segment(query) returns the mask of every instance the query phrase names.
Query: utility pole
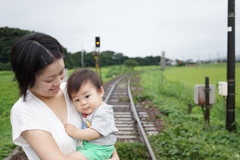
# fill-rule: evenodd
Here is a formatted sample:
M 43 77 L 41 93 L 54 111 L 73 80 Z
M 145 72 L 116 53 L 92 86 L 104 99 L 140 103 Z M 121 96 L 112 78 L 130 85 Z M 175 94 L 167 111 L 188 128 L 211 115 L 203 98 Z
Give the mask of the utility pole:
M 84 58 L 83 49 L 83 45 L 81 43 L 81 60 L 82 68 L 84 68 Z
M 228 0 L 228 29 L 227 52 L 227 74 L 228 90 L 226 112 L 226 129 L 231 132 L 234 131 L 235 131 L 235 125 L 236 127 L 235 120 L 235 0 Z
M 165 62 L 166 64 L 165 59 L 165 51 L 162 51 L 162 55 L 160 64 L 161 66 L 161 70 L 164 71 L 165 69 Z
M 209 126 L 210 122 L 210 101 L 209 94 L 210 96 L 209 92 L 210 94 L 209 81 L 209 77 L 205 77 L 205 108 L 206 106 L 205 111 L 204 117 L 205 121 L 205 128 L 206 130 Z

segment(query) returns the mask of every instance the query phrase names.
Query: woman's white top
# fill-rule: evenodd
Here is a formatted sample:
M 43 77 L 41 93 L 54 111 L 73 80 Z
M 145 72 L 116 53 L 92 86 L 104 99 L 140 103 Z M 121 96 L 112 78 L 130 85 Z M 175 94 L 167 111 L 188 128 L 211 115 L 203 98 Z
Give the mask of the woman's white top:
M 21 135 L 22 132 L 28 130 L 44 130 L 52 135 L 61 151 L 66 155 L 76 151 L 76 140 L 70 137 L 65 131 L 64 125 L 62 123 L 58 118 L 52 111 L 45 103 L 35 96 L 28 90 L 26 100 L 24 103 L 23 98 L 19 98 L 19 99 L 14 105 L 11 110 L 11 116 L 10 116 L 12 127 L 12 133 L 13 143 L 22 147 L 26 154 L 30 160 L 36 160 L 40 159 L 31 146 L 25 141 Z M 75 108 L 68 95 L 66 89 L 66 83 L 62 83 L 60 87 L 64 94 L 68 110 L 68 123 L 74 124 L 77 128 L 81 128 L 82 121 L 80 117 L 79 113 Z

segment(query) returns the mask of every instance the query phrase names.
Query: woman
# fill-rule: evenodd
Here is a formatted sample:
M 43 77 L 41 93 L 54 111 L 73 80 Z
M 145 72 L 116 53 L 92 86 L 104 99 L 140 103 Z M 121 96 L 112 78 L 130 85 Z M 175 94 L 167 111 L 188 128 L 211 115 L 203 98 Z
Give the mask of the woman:
M 68 96 L 66 89 L 66 84 L 61 82 L 65 76 L 64 69 L 63 52 L 60 43 L 54 38 L 48 35 L 41 33 L 33 33 L 22 38 L 16 42 L 11 51 L 10 55 L 10 59 L 13 71 L 15 74 L 15 80 L 17 81 L 21 96 L 12 108 L 11 113 L 12 135 L 14 143 L 21 146 L 30 160 L 36 160 L 40 159 L 45 160 L 72 160 L 77 159 L 67 155 L 76 151 L 76 139 L 70 138 L 65 131 L 64 124 L 69 123 L 74 124 L 76 127 L 81 128 L 81 119 L 78 113 Z M 112 159 L 119 159 L 119 158 L 115 150 Z

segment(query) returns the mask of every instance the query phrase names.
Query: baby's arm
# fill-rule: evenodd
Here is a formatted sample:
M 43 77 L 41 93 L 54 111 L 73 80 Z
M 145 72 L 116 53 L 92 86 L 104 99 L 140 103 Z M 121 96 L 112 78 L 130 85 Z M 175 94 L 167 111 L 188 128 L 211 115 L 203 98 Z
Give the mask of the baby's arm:
M 101 137 L 101 134 L 95 130 L 90 128 L 82 129 L 78 129 L 73 125 L 68 123 L 66 124 L 65 125 L 65 130 L 69 136 L 70 135 L 72 137 L 77 138 L 75 139 L 88 140 L 93 140 L 98 138 Z

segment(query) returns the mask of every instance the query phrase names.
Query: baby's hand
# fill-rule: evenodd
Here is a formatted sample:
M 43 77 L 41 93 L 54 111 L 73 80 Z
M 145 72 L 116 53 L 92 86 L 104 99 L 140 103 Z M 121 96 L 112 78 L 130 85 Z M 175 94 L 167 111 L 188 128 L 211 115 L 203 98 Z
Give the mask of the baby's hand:
M 75 137 L 75 136 L 77 133 L 78 129 L 73 125 L 69 123 L 68 123 L 64 125 L 65 129 L 65 130 L 69 136 L 70 135 L 71 137 Z

